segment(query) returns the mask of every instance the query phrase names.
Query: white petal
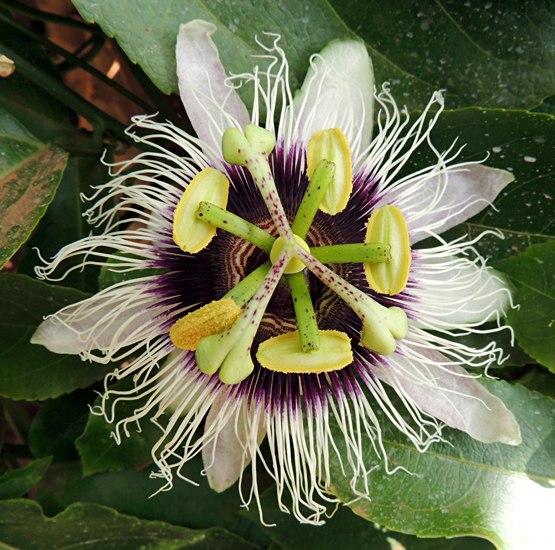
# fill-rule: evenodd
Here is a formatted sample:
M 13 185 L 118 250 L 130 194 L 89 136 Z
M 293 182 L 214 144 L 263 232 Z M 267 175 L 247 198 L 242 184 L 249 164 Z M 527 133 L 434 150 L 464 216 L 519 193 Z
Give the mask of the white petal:
M 410 290 L 410 294 L 419 298 L 414 310 L 417 320 L 426 328 L 442 327 L 449 328 L 466 325 L 476 325 L 505 316 L 512 306 L 511 292 L 505 276 L 501 273 L 486 266 L 480 261 L 472 262 L 466 258 L 458 256 L 441 257 L 432 253 L 434 249 L 419 251 L 418 257 L 412 264 L 413 275 L 417 283 L 416 287 Z
M 402 346 L 404 353 L 411 354 L 410 358 L 404 357 L 397 353 L 387 357 L 388 366 L 371 367 L 373 371 L 379 379 L 393 386 L 402 395 L 409 398 L 420 409 L 441 420 L 450 426 L 464 431 L 477 440 L 486 443 L 499 442 L 514 445 L 521 444 L 520 428 L 512 413 L 508 410 L 500 399 L 491 394 L 462 368 L 452 363 L 444 356 L 437 351 L 420 349 L 414 350 L 405 341 Z
M 43 345 L 52 352 L 63 354 L 76 354 L 99 350 L 111 354 L 123 347 L 143 340 L 146 341 L 160 333 L 157 329 L 160 322 L 156 317 L 165 312 L 167 308 L 153 305 L 157 302 L 151 295 L 145 295 L 145 287 L 141 285 L 130 285 L 126 288 L 109 289 L 88 299 L 64 308 L 41 323 L 31 339 L 31 343 Z M 95 359 L 95 355 L 89 354 L 89 358 Z
M 374 79 L 372 63 L 365 46 L 362 42 L 351 40 L 333 42 L 312 59 L 310 67 L 299 94 L 294 98 L 294 106 L 299 126 L 297 130 L 306 144 L 314 133 L 321 130 L 338 127 L 346 134 L 352 151 L 355 155 L 366 148 L 370 143 L 373 123 L 373 93 Z
M 266 429 L 262 419 L 257 416 L 254 404 L 250 408 L 250 412 L 245 402 L 234 408 L 229 404 L 230 397 L 226 394 L 219 395 L 212 405 L 206 419 L 205 431 L 216 428 L 217 436 L 202 448 L 202 455 L 205 468 L 210 487 L 217 492 L 222 492 L 234 484 L 240 477 L 244 469 L 251 461 L 251 451 L 261 443 L 266 435 Z M 226 420 L 223 416 L 228 416 Z M 227 414 L 231 411 L 231 415 Z
M 377 205 L 394 204 L 401 210 L 406 218 L 412 244 L 430 236 L 430 231 L 439 234 L 455 226 L 478 213 L 492 202 L 506 185 L 514 181 L 514 176 L 509 172 L 484 166 L 480 164 L 465 164 L 450 167 L 440 172 L 436 170 L 415 180 L 409 181 L 386 193 Z
M 236 127 L 242 130 L 251 121 L 246 107 L 234 89 L 225 83 L 227 76 L 219 57 L 218 50 L 210 37 L 218 30 L 213 24 L 200 20 L 194 20 L 181 26 L 177 39 L 176 53 L 177 71 L 181 98 L 193 126 L 199 138 L 205 142 L 204 153 L 215 162 L 222 158 L 221 149 L 221 140 L 223 132 L 230 127 Z

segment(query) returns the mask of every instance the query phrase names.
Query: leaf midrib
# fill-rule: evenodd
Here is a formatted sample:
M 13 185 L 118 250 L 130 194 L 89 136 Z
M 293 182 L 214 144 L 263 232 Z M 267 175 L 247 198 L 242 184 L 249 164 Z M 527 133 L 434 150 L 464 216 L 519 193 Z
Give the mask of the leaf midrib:
M 36 141 L 32 140 L 28 140 L 18 139 L 12 137 L 10 138 L 21 142 L 26 143 L 35 144 L 40 147 L 31 155 L 26 157 L 20 162 L 7 170 L 0 172 L 0 181 L 4 180 L 28 164 L 37 157 L 41 156 L 45 150 L 49 148 L 50 146 L 41 142 Z
M 440 0 L 435 0 L 435 2 L 447 18 L 464 38 L 483 55 L 493 60 L 500 65 L 505 65 L 509 64 L 524 67 L 531 67 L 540 71 L 545 69 L 539 65 L 532 63 L 520 61 L 506 60 L 496 56 L 491 52 L 486 50 L 468 34 L 468 33 L 454 18 Z
M 548 294 L 547 293 L 536 288 L 534 288 L 530 286 L 521 280 L 516 278 L 510 274 L 506 273 L 510 278 L 517 282 L 525 288 L 535 293 L 545 297 L 550 301 L 554 301 L 555 303 L 555 296 Z

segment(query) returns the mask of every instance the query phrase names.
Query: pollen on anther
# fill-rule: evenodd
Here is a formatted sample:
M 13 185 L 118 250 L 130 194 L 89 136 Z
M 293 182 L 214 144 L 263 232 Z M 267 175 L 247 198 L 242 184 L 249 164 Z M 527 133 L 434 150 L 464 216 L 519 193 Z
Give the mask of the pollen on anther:
M 232 299 L 224 299 L 212 302 L 178 320 L 170 329 L 170 337 L 174 345 L 181 349 L 192 350 L 196 350 L 199 342 L 206 337 L 223 332 L 231 326 L 237 319 L 243 311 Z

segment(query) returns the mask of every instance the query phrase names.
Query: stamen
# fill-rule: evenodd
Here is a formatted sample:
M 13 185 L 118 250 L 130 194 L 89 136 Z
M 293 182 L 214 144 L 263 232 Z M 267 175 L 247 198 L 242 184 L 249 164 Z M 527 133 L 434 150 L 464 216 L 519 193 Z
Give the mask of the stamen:
M 226 298 L 212 302 L 178 320 L 170 330 L 170 337 L 174 345 L 178 348 L 189 350 L 196 350 L 198 344 L 202 339 L 214 334 L 218 334 L 231 327 L 243 310 L 231 299 Z
M 197 218 L 209 224 L 222 229 L 247 241 L 260 248 L 269 254 L 276 239 L 258 227 L 251 223 L 232 213 L 206 201 L 202 201 L 196 213 Z
M 389 205 L 374 210 L 368 222 L 365 243 L 380 241 L 391 246 L 391 253 L 392 259 L 387 263 L 368 263 L 364 265 L 367 280 L 370 286 L 378 293 L 392 295 L 399 293 L 405 288 L 408 280 L 411 258 L 410 244 L 407 225 L 402 213 L 397 207 Z
M 311 225 L 315 215 L 318 210 L 331 182 L 332 182 L 335 174 L 335 164 L 326 160 L 323 160 L 318 163 L 310 180 L 306 191 L 291 228 L 294 234 L 304 239 Z
M 320 205 L 320 209 L 327 214 L 334 215 L 342 211 L 346 206 L 353 188 L 352 179 L 352 155 L 347 138 L 339 128 L 327 129 L 314 134 L 309 142 L 307 160 L 307 175 L 311 180 L 321 160 L 325 160 L 335 164 L 336 169 L 334 177 Z
M 176 244 L 184 251 L 194 254 L 205 248 L 216 234 L 216 227 L 202 222 L 195 215 L 200 202 L 204 200 L 219 206 L 225 209 L 228 199 L 229 181 L 222 173 L 212 168 L 205 168 L 190 182 L 174 212 L 173 233 L 173 238 Z
M 316 259 L 325 264 L 334 263 L 382 263 L 391 261 L 391 246 L 380 243 L 356 243 L 354 244 L 334 245 L 310 248 L 310 252 Z
M 265 341 L 260 345 L 256 356 L 262 366 L 271 370 L 287 373 L 316 373 L 328 372 L 341 369 L 353 362 L 353 357 L 350 340 L 346 334 L 338 331 L 320 331 L 321 344 L 320 351 L 312 353 L 305 353 L 301 348 L 299 336 L 299 332 L 295 331 L 280 335 Z
M 273 149 L 275 145 L 275 136 L 270 132 L 255 125 L 246 125 L 244 135 L 236 128 L 229 128 L 222 136 L 222 147 L 224 159 L 231 164 L 247 167 L 260 191 L 267 208 L 279 234 L 287 244 L 294 244 L 295 240 L 282 205 L 278 195 L 273 176 L 268 160 L 268 155 Z
M 305 276 L 304 271 L 286 276 L 291 290 L 297 323 L 301 349 L 306 353 L 316 351 L 320 348 L 320 342 L 319 333 L 314 310 Z
M 253 341 L 269 301 L 292 255 L 291 247 L 286 247 L 270 269 L 263 282 L 245 308 L 241 315 L 229 330 L 220 335 L 212 335 L 200 341 L 196 351 L 196 362 L 200 370 L 206 374 L 212 375 L 220 368 L 219 379 L 226 384 L 237 384 L 246 378 L 255 369 L 250 354 Z
M 231 298 L 240 307 L 244 307 L 247 302 L 253 297 L 256 291 L 262 283 L 272 265 L 270 261 L 267 261 L 252 272 L 222 298 Z
M 212 302 L 190 313 L 176 322 L 170 330 L 170 337 L 173 343 L 177 348 L 189 350 L 196 350 L 199 342 L 209 336 L 222 333 L 233 325 L 243 311 L 241 308 L 250 300 L 263 281 L 271 266 L 271 262 L 266 262 L 246 277 L 220 300 Z
M 338 276 L 332 271 L 300 247 L 296 247 L 294 253 L 318 278 L 345 300 L 361 320 L 363 324 L 363 331 L 361 337 L 361 343 L 368 349 L 377 353 L 385 355 L 392 353 L 396 348 L 395 338 L 405 338 L 408 332 L 408 320 L 405 313 L 401 308 L 395 307 L 386 308 L 358 289 Z

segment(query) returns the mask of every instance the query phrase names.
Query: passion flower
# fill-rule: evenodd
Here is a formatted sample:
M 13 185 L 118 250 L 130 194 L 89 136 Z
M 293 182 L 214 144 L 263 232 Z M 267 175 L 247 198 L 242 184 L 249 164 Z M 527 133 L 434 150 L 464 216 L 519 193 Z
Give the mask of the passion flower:
M 378 410 L 420 449 L 440 439 L 444 423 L 465 431 L 481 442 L 520 443 L 520 430 L 511 412 L 463 369 L 466 365 L 487 367 L 502 353 L 493 345 L 473 350 L 455 337 L 502 315 L 512 300 L 505 282 L 467 242 L 446 242 L 437 235 L 483 209 L 513 178 L 511 174 L 475 163 L 456 164 L 442 156 L 436 165 L 402 178 L 397 175 L 419 145 L 429 141 L 430 132 L 443 107 L 443 95 L 435 92 L 425 113 L 415 122 L 397 108 L 387 88 L 374 93 L 372 66 L 364 45 L 355 41 L 334 42 L 313 58 L 306 80 L 294 100 L 289 86 L 287 60 L 276 39 L 264 54 L 274 59 L 267 73 L 255 68 L 252 74 L 238 77 L 257 90 L 251 116 L 221 64 L 210 36 L 217 30 L 209 23 L 194 21 L 181 27 L 176 48 L 180 93 L 198 137 L 144 115 L 133 119 L 142 132 L 134 138 L 148 146 L 148 152 L 115 166 L 115 178 L 98 190 L 87 216 L 92 225 L 106 221 L 107 231 L 64 247 L 37 275 L 49 280 L 63 260 L 81 254 L 83 265 L 109 261 L 113 271 L 156 269 L 151 275 L 121 282 L 80 303 L 70 305 L 44 321 L 31 340 L 55 352 L 80 354 L 84 359 L 104 363 L 125 358 L 132 360 L 112 375 L 114 379 L 132 378 L 136 387 L 124 392 L 107 387 L 98 413 L 112 419 L 112 395 L 120 402 L 146 398 L 131 416 L 114 424 L 116 441 L 131 423 L 154 420 L 162 432 L 151 453 L 167 491 L 189 457 L 202 452 L 209 483 L 220 492 L 240 479 L 246 466 L 252 461 L 252 490 L 242 498 L 258 500 L 257 466 L 266 467 L 278 485 L 278 496 L 287 487 L 293 496 L 293 512 L 301 521 L 322 524 L 330 481 L 330 459 L 340 446 L 349 450 L 342 464 L 354 487 L 367 487 L 362 435 L 370 436 L 378 453 L 383 453 Z M 120 211 L 128 211 L 127 220 L 147 221 L 146 227 L 133 232 L 121 225 Z M 409 414 L 402 415 L 390 401 L 385 384 L 396 390 Z M 435 247 L 417 250 L 408 247 L 429 235 L 438 239 Z M 371 140 L 374 98 L 379 105 L 378 134 Z M 207 178 L 215 178 L 207 193 L 187 191 Z M 328 424 L 333 419 L 344 441 L 337 445 Z M 121 196 L 117 209 L 108 207 L 104 196 Z M 261 460 L 260 444 L 267 438 L 270 459 Z M 433 107 L 438 109 L 426 126 L 423 121 Z M 267 120 L 258 120 L 262 102 Z

